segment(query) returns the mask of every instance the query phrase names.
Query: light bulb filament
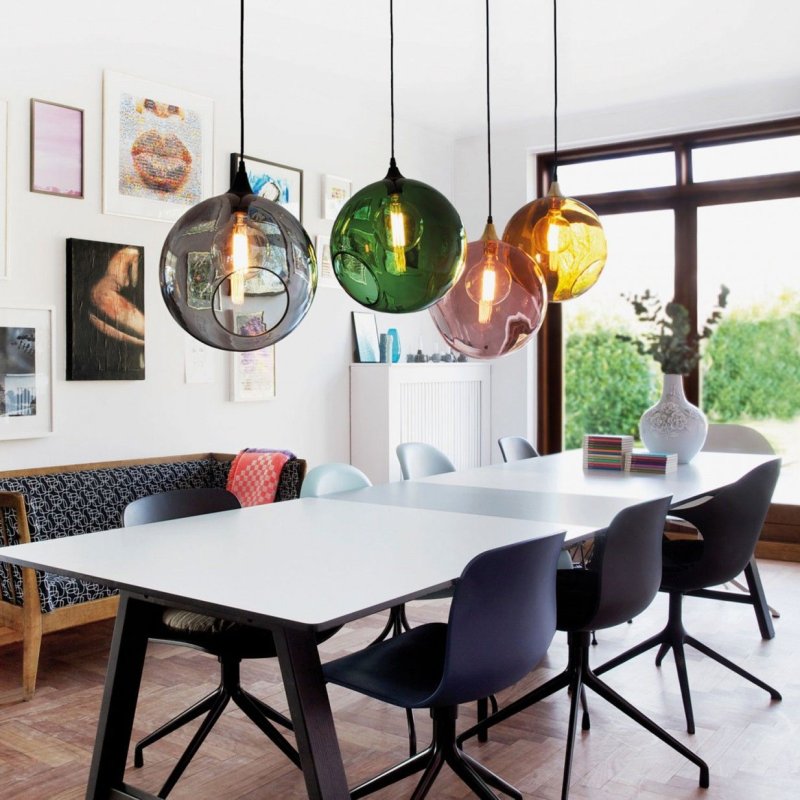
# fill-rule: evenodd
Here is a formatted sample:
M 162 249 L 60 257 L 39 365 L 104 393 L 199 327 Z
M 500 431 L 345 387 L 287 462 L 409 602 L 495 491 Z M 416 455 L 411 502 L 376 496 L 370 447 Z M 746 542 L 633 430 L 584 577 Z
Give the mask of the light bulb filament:
M 479 303 L 479 315 L 478 319 L 479 323 L 484 324 L 490 321 L 492 313 L 492 306 L 496 301 L 497 275 L 493 265 L 489 265 L 482 273 L 481 282 L 481 291 Z
M 390 196 L 389 209 L 389 221 L 388 240 L 394 256 L 394 271 L 399 274 L 405 273 L 406 267 L 405 249 L 407 244 L 406 235 L 406 219 L 398 194 Z
M 241 305 L 244 301 L 244 280 L 249 264 L 248 239 L 246 225 L 238 213 L 232 234 L 231 253 L 232 271 L 230 276 L 231 290 L 231 302 L 236 305 Z

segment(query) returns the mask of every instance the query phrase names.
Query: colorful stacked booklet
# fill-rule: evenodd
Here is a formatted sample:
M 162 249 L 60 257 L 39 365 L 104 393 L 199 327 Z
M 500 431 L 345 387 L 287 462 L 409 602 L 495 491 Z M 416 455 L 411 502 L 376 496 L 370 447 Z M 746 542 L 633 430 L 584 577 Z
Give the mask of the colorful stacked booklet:
M 636 450 L 628 454 L 626 461 L 626 470 L 634 473 L 657 474 L 663 474 L 674 472 L 677 468 L 677 454 L 673 453 L 667 453 L 651 452 L 644 450 Z
M 626 458 L 633 450 L 633 437 L 628 435 L 585 434 L 583 444 L 583 469 L 597 469 L 613 471 L 624 471 L 626 464 Z

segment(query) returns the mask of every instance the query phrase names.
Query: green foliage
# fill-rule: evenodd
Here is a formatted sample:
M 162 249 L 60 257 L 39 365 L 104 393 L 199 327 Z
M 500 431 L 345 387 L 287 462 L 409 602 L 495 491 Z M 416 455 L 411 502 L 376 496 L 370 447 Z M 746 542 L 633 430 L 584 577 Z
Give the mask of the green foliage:
M 725 421 L 742 418 L 761 419 L 771 418 L 791 419 L 800 413 L 800 306 L 785 316 L 757 319 L 749 317 L 725 319 L 719 326 L 707 349 L 706 356 L 710 364 L 703 380 L 703 404 L 706 411 L 713 419 Z
M 617 334 L 622 341 L 633 343 L 639 354 L 648 356 L 660 364 L 663 374 L 687 374 L 694 369 L 700 358 L 700 342 L 710 337 L 714 326 L 720 322 L 722 309 L 726 306 L 729 289 L 723 285 L 720 289 L 715 309 L 706 321 L 702 333 L 692 331 L 687 308 L 674 300 L 663 306 L 661 301 L 647 289 L 643 295 L 623 295 L 631 304 L 639 321 L 648 325 L 649 329 L 638 336 Z
M 650 357 L 642 355 L 622 337 L 608 330 L 597 328 L 591 331 L 570 334 L 566 346 L 565 375 L 566 416 L 565 444 L 567 448 L 581 447 L 584 433 L 614 433 L 638 435 L 638 422 L 642 412 L 657 400 L 650 368 Z

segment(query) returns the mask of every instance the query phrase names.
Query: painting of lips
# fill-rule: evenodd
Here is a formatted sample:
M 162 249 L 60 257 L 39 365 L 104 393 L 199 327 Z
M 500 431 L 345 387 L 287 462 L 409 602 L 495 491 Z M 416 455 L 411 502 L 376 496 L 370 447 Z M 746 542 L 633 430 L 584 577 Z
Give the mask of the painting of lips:
M 167 192 L 177 192 L 185 185 L 191 172 L 192 155 L 178 136 L 173 133 L 161 134 L 153 128 L 137 135 L 131 148 L 131 155 L 136 172 L 145 185 L 155 190 Z

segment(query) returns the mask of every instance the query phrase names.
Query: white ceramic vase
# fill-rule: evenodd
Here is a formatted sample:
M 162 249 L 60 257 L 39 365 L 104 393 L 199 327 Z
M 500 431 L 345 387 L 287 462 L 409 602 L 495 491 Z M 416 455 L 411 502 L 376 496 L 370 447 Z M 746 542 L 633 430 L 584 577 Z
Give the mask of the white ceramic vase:
M 639 427 L 640 437 L 646 448 L 652 452 L 677 453 L 679 464 L 687 464 L 701 450 L 706 438 L 708 426 L 705 414 L 685 398 L 682 375 L 666 374 L 663 377 L 663 388 L 660 400 L 645 412 L 640 419 Z

